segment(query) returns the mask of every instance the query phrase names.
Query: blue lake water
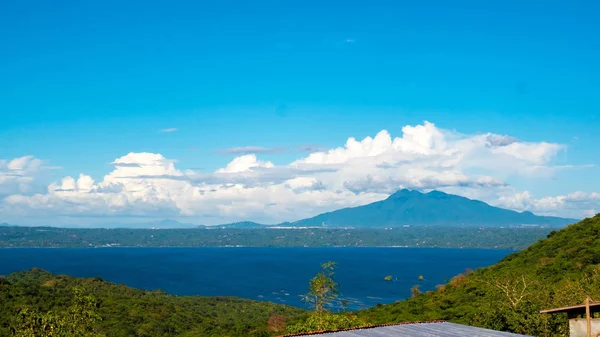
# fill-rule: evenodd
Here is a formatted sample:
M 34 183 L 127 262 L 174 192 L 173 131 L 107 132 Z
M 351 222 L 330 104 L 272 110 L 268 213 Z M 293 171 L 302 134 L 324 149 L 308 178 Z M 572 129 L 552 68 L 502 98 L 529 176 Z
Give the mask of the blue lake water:
M 177 295 L 234 296 L 259 300 L 265 300 L 302 307 L 306 306 L 299 296 L 307 291 L 308 280 L 319 271 L 319 264 L 330 260 L 338 263 L 336 275 L 344 297 L 351 299 L 350 307 L 354 309 L 373 306 L 378 303 L 390 303 L 410 296 L 410 288 L 416 284 L 421 284 L 421 290 L 430 290 L 468 268 L 473 269 L 493 264 L 512 252 L 505 250 L 418 248 L 98 248 L 94 249 L 0 249 L 0 275 L 37 267 L 54 273 L 82 277 L 99 276 L 108 281 L 144 289 L 161 289 Z M 385 275 L 392 275 L 395 280 L 391 282 L 384 281 Z M 423 275 L 424 281 L 418 281 L 418 275 Z

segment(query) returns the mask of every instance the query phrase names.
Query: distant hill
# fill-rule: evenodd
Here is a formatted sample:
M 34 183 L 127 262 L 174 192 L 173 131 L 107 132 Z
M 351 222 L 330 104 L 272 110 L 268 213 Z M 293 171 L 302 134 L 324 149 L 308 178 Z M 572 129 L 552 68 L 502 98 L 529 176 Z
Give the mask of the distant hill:
M 406 225 L 461 226 L 469 226 L 474 227 L 481 226 L 544 225 L 552 227 L 563 227 L 579 220 L 573 219 L 544 216 L 537 216 L 530 212 L 518 212 L 491 206 L 484 202 L 438 191 L 423 193 L 413 190 L 402 189 L 391 195 L 387 199 L 362 206 L 351 208 L 346 208 L 331 212 L 321 214 L 314 217 L 293 222 L 292 226 L 363 227 L 390 227 Z
M 209 229 L 217 228 L 222 229 L 249 229 L 264 228 L 269 226 L 270 225 L 265 225 L 250 221 L 242 221 L 244 222 L 239 222 L 219 225 L 213 226 L 208 226 L 202 225 L 196 227 L 202 228 Z
M 168 219 L 163 219 L 165 220 L 136 223 L 107 223 L 92 225 L 86 227 L 95 228 L 150 228 L 171 229 L 194 228 L 199 226 L 194 224 L 178 222 L 179 221 Z
M 546 239 L 539 241 L 523 251 L 509 255 L 498 264 L 472 272 L 468 271 L 453 278 L 445 285 L 438 285 L 435 291 L 422 292 L 416 288 L 412 289 L 412 298 L 392 304 L 379 306 L 359 312 L 359 317 L 374 324 L 411 321 L 445 320 L 535 336 L 568 336 L 569 332 L 566 315 L 547 316 L 538 312 L 544 309 L 580 304 L 589 296 L 596 300 L 600 299 L 600 214 L 558 231 L 551 232 Z M 415 285 L 432 287 L 426 283 L 419 281 L 415 275 Z

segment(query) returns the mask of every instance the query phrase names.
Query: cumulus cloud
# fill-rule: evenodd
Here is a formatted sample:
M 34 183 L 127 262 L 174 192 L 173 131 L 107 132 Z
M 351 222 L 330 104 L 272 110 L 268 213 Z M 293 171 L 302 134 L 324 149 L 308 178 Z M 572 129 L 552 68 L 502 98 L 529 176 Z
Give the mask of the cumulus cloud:
M 541 214 L 570 216 L 575 218 L 583 216 L 592 216 L 600 212 L 600 193 L 591 192 L 591 193 L 578 191 L 566 195 L 550 196 L 539 198 L 535 198 L 529 191 L 525 191 L 500 197 L 497 203 L 500 206 L 517 210 L 526 210 L 536 212 Z
M 270 161 L 264 162 L 257 160 L 256 154 L 246 154 L 248 155 L 239 156 L 234 159 L 224 168 L 217 170 L 217 173 L 237 173 L 241 172 L 250 171 L 254 168 L 273 168 L 274 166 Z
M 222 167 L 212 172 L 178 169 L 175 161 L 156 153 L 130 153 L 111 162 L 114 169 L 97 182 L 83 172 L 77 177 L 66 177 L 49 185 L 46 192 L 29 195 L 15 191 L 0 202 L 0 211 L 26 215 L 31 213 L 79 216 L 187 216 L 201 218 L 203 223 L 243 220 L 247 219 L 270 222 L 290 221 L 343 207 L 356 206 L 383 199 L 399 188 L 438 189 L 490 201 L 504 207 L 520 210 L 531 210 L 547 214 L 576 213 L 581 215 L 599 209 L 596 194 L 579 195 L 536 199 L 526 192 L 518 192 L 507 184 L 506 179 L 515 175 L 543 179 L 556 171 L 575 168 L 567 165 L 554 165 L 554 158 L 565 146 L 546 142 L 524 142 L 508 135 L 484 134 L 467 135 L 439 128 L 427 121 L 420 125 L 402 127 L 401 135 L 394 137 L 386 130 L 360 140 L 349 138 L 343 146 L 331 149 L 313 148 L 309 154 L 285 165 L 279 165 L 258 159 L 259 147 L 233 148 L 231 152 L 241 154 Z M 30 159 L 0 162 L 3 174 L 0 178 L 21 174 L 26 170 L 41 165 Z
M 43 162 L 39 159 L 29 155 L 9 160 L 0 160 L 0 196 L 16 193 L 27 193 L 31 189 L 31 185 L 35 177 L 42 169 Z
M 441 189 L 449 187 L 491 188 L 505 186 L 507 184 L 490 177 L 484 176 L 473 179 L 459 172 L 455 171 L 436 172 L 432 171 L 408 170 L 406 175 L 397 177 L 390 176 L 386 177 L 381 176 L 377 177 L 369 176 L 363 179 L 344 182 L 344 187 L 350 191 L 357 193 L 371 192 L 385 194 L 390 194 L 399 189 L 405 188 L 422 190 Z
M 115 168 L 112 172 L 105 176 L 102 182 L 96 184 L 90 176 L 81 173 L 78 178 L 66 177 L 59 182 L 52 183 L 48 187 L 47 193 L 30 196 L 16 195 L 11 195 L 5 198 L 2 203 L 4 210 L 8 209 L 12 212 L 25 215 L 33 211 L 40 215 L 48 214 L 61 215 L 94 216 L 127 215 L 147 215 L 162 216 L 175 215 L 179 213 L 169 193 L 175 188 L 183 188 L 183 183 L 177 185 L 177 181 L 143 178 L 144 175 L 169 175 L 175 177 L 183 175 L 174 166 L 174 162 L 165 158 L 161 154 L 145 153 L 130 153 L 114 161 Z M 118 165 L 126 163 L 136 165 Z

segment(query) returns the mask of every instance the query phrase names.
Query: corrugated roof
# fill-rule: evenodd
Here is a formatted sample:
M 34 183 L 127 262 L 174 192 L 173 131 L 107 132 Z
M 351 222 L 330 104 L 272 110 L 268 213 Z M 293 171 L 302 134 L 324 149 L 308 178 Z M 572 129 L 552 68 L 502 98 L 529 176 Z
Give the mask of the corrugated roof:
M 469 337 L 477 336 L 478 337 L 522 337 L 526 335 L 523 335 L 486 329 L 448 322 L 428 322 L 424 323 L 405 323 L 347 330 L 334 332 L 323 332 L 306 334 L 288 335 L 291 336 L 303 336 L 308 335 L 312 337 L 399 337 Z
M 582 305 L 569 306 L 557 308 L 541 310 L 540 313 L 555 313 L 566 312 L 579 311 L 583 311 L 585 312 L 586 305 L 584 304 L 580 304 Z M 598 309 L 594 307 L 596 307 L 600 306 L 600 302 L 593 302 L 589 304 L 590 308 Z

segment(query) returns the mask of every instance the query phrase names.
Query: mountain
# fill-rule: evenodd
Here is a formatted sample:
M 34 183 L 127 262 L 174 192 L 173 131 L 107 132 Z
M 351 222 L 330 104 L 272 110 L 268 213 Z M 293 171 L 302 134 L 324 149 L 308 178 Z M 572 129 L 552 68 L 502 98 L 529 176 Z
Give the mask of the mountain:
M 219 225 L 213 226 L 208 226 L 202 225 L 196 227 L 202 228 L 209 229 L 248 229 L 265 228 L 270 226 L 268 225 L 260 224 L 255 222 L 249 221 L 242 221 L 244 222 L 239 222 Z
M 548 315 L 539 313 L 539 310 L 581 304 L 587 295 L 596 300 L 600 299 L 600 214 L 558 231 L 553 231 L 548 236 L 523 251 L 509 255 L 497 264 L 474 272 L 468 271 L 453 278 L 445 285 L 438 285 L 436 290 L 423 293 L 418 287 L 420 286 L 432 289 L 434 285 L 427 283 L 427 274 L 421 282 L 414 276 L 417 287 L 405 291 L 406 296 L 412 293 L 412 298 L 389 305 L 381 305 L 359 312 L 359 317 L 373 324 L 412 321 L 444 320 L 535 336 L 568 336 L 569 332 L 566 315 Z
M 346 208 L 331 212 L 321 214 L 314 217 L 293 222 L 292 226 L 320 226 L 324 225 L 328 227 L 390 227 L 406 225 L 461 226 L 469 226 L 473 227 L 484 226 L 537 225 L 545 225 L 553 227 L 562 227 L 579 220 L 555 217 L 537 216 L 530 212 L 518 212 L 491 206 L 483 202 L 434 190 L 428 193 L 423 193 L 413 190 L 402 189 L 391 195 L 387 199 L 362 206 L 351 208 Z

